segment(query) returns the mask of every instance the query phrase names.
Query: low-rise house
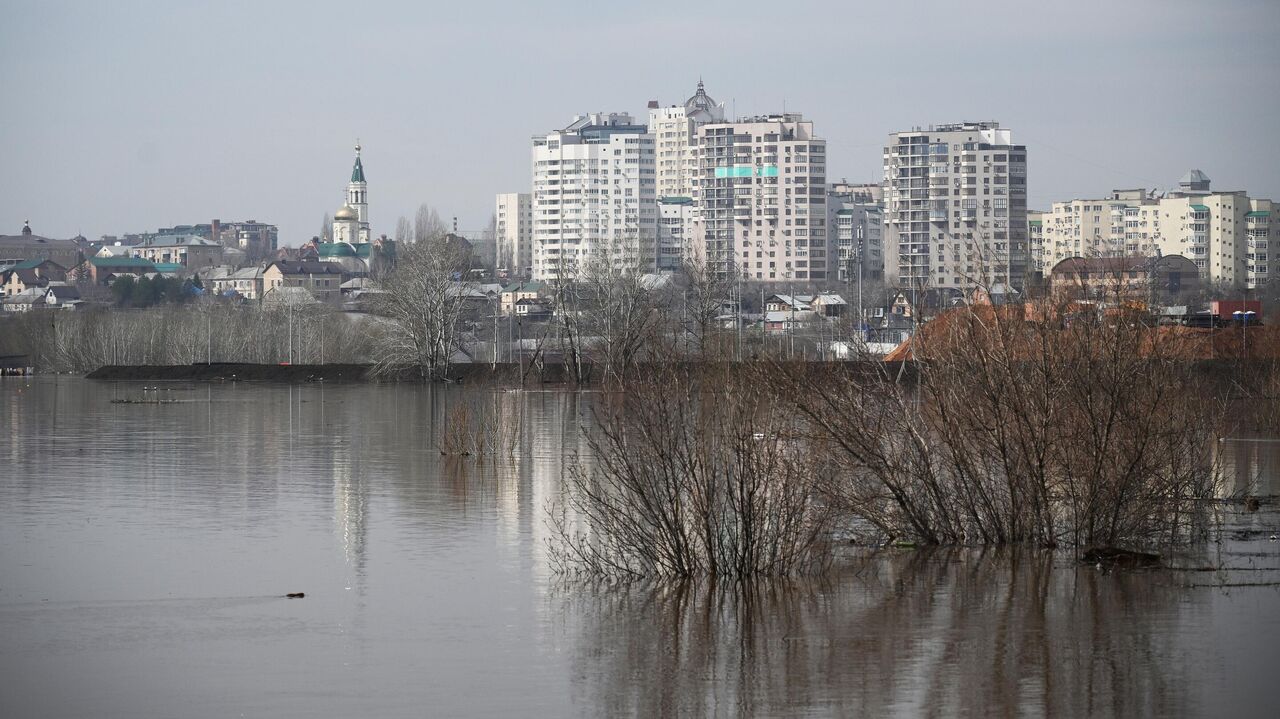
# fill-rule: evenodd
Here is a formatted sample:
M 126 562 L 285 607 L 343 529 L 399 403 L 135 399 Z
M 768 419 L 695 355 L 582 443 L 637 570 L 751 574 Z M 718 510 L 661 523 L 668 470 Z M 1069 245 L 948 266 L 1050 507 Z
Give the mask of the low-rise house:
M 263 289 L 264 295 L 274 289 L 285 287 L 300 287 L 308 290 L 315 299 L 328 303 L 338 303 L 341 298 L 341 284 L 346 279 L 341 269 L 337 264 L 312 260 L 299 262 L 277 261 L 270 264 L 263 272 Z
M 78 288 L 64 283 L 51 283 L 45 290 L 45 306 L 51 308 L 72 309 L 81 303 L 81 296 Z
M 99 247 L 93 256 L 101 258 L 122 257 L 132 257 L 133 246 L 117 242 L 112 244 L 105 244 Z
M 806 310 L 802 312 L 784 311 L 765 311 L 764 316 L 764 328 L 766 333 L 773 334 L 788 333 L 795 330 L 814 317 L 812 311 Z
M 216 268 L 202 278 L 202 282 L 215 296 L 222 297 L 238 295 L 248 300 L 258 300 L 263 297 L 264 287 L 263 269 L 259 267 L 249 267 L 236 270 L 231 270 L 227 268 Z
M 0 307 L 6 312 L 25 312 L 45 307 L 46 289 L 39 287 L 31 287 L 15 295 L 7 296 L 0 300 Z
M 553 311 L 549 300 L 538 298 L 522 298 L 515 303 L 514 310 L 515 316 L 523 319 L 534 320 L 545 320 L 551 318 Z
M 773 294 L 765 302 L 765 312 L 807 312 L 811 310 L 812 295 L 806 295 Z
M 147 259 L 134 257 L 115 257 L 105 258 L 93 257 L 78 270 L 73 271 L 77 278 L 82 273 L 87 271 L 90 279 L 94 284 L 103 285 L 110 284 L 118 275 L 131 275 L 138 277 L 156 273 L 155 263 Z
M 222 263 L 223 248 L 221 244 L 193 235 L 162 235 L 130 248 L 130 256 L 146 259 L 158 264 L 177 264 L 192 272 L 209 268 Z
M 810 302 L 810 306 L 813 312 L 818 316 L 831 318 L 844 316 L 848 308 L 848 303 L 841 295 L 833 293 L 823 293 L 815 296 Z
M 66 281 L 66 269 L 52 261 L 40 259 L 27 260 L 0 268 L 0 297 L 13 295 L 32 287 L 45 287 L 52 281 Z
M 526 299 L 535 300 L 541 297 L 547 288 L 543 282 L 530 281 L 514 283 L 502 289 L 500 297 L 500 313 L 505 316 L 510 316 L 516 313 L 515 305 L 521 300 Z

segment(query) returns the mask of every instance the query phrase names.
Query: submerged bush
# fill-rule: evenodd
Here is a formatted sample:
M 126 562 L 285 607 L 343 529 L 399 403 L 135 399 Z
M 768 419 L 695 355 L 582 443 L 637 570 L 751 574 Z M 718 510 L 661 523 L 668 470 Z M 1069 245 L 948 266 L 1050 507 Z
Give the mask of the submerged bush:
M 825 568 L 829 558 L 832 515 L 820 500 L 821 465 L 794 429 L 778 399 L 756 383 L 712 367 L 694 370 L 663 366 L 608 398 L 596 410 L 596 430 L 588 434 L 592 461 L 571 467 L 561 503 L 552 511 L 556 533 L 551 552 L 561 572 L 613 576 L 776 576 L 811 573 Z
M 804 414 L 814 435 L 826 442 L 842 470 L 831 488 L 841 508 L 892 536 L 932 544 L 1063 543 L 1078 546 L 1185 541 L 1204 529 L 1204 501 L 1215 497 L 1219 479 L 1207 449 L 1221 423 L 1224 403 L 1201 389 L 1182 334 L 1125 322 L 1070 321 L 1052 308 L 993 308 L 989 306 L 953 310 L 917 336 L 910 381 L 901 381 L 886 369 L 861 375 L 840 374 L 818 380 L 803 368 L 778 366 L 778 375 L 786 377 L 794 407 Z

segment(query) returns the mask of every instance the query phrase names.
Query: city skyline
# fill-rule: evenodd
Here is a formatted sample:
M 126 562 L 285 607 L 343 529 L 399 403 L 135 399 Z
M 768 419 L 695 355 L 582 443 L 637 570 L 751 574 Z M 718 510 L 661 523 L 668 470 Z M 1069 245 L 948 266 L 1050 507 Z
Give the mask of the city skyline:
M 1279 102 L 1265 80 L 1280 56 L 1270 37 L 1280 12 L 1273 2 L 1237 2 L 1214 5 L 1145 2 L 1116 7 L 1101 2 L 1045 9 L 1031 29 L 1017 25 L 1016 3 L 995 3 L 982 18 L 941 3 L 904 11 L 888 4 L 846 9 L 799 3 L 788 8 L 793 30 L 778 37 L 760 13 L 768 6 L 748 4 L 726 17 L 721 7 L 687 7 L 605 8 L 581 18 L 564 8 L 381 5 L 365 9 L 349 33 L 333 35 L 330 23 L 350 8 L 276 5 L 255 12 L 253 32 L 246 31 L 240 7 L 198 8 L 132 3 L 107 8 L 75 3 L 6 3 L 0 37 L 0 94 L 18 101 L 1 122 L 0 148 L 11 169 L 0 182 L 0 235 L 16 233 L 29 218 L 36 233 L 55 238 L 145 231 L 180 223 L 253 218 L 280 226 L 280 244 L 294 246 L 319 233 L 321 218 L 341 204 L 356 138 L 362 142 L 371 193 L 369 216 L 374 234 L 394 234 L 396 219 L 426 202 L 467 231 L 487 226 L 496 193 L 530 191 L 529 137 L 567 126 L 576 114 L 625 111 L 641 119 L 649 99 L 666 106 L 685 101 L 700 76 L 731 118 L 785 111 L 802 112 L 828 144 L 828 181 L 873 182 L 881 180 L 884 139 L 890 132 L 955 122 L 997 120 L 1029 148 L 1028 208 L 1047 209 L 1054 201 L 1097 196 L 1119 187 L 1172 188 L 1187 168 L 1202 168 L 1218 186 L 1268 198 L 1280 195 L 1280 149 L 1262 142 Z M 653 61 L 583 63 L 592 37 L 632 43 Z M 738 38 L 731 47 L 768 48 L 783 40 L 808 43 L 806 52 L 714 51 L 721 37 Z M 921 21 L 945 28 L 935 49 L 904 48 Z M 683 51 L 690 35 L 706 38 L 709 50 Z M 201 33 L 155 32 L 176 27 L 201 28 Z M 210 37 L 197 54 L 192 37 Z M 833 83 L 831 67 L 848 66 Z

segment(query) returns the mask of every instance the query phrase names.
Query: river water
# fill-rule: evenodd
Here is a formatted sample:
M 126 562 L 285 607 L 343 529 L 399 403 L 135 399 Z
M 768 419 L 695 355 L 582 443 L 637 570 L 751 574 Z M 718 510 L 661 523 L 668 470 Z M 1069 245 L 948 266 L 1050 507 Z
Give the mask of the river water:
M 565 585 L 549 569 L 545 508 L 556 496 L 564 469 L 583 448 L 580 429 L 592 397 L 587 394 L 377 385 L 172 384 L 153 392 L 142 385 L 44 377 L 0 379 L 0 717 L 703 716 L 1275 716 L 1280 696 L 1280 544 L 1268 539 L 1280 526 L 1275 503 L 1254 514 L 1232 513 L 1221 541 L 1175 558 L 1180 567 L 1226 566 L 1226 570 L 1105 574 L 1049 552 L 887 552 L 871 561 L 843 562 L 823 581 L 769 582 L 745 588 L 696 583 L 618 587 Z M 521 423 L 520 439 L 510 460 L 443 460 L 434 439 L 454 402 L 494 402 Z M 1280 443 L 1230 440 L 1219 444 L 1233 487 L 1252 483 L 1261 494 L 1280 492 Z M 112 404 L 111 399 L 176 399 L 166 404 Z

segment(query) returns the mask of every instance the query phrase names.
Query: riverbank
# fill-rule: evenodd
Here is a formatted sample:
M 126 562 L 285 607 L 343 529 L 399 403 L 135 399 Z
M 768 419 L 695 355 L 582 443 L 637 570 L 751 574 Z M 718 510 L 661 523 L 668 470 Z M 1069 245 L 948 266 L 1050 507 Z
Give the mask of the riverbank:
M 186 365 L 107 365 L 88 373 L 86 379 L 112 381 L 256 381 L 294 383 L 315 382 L 369 382 L 374 381 L 421 382 L 422 378 L 415 368 L 407 368 L 391 376 L 373 377 L 371 364 L 306 364 L 199 363 Z M 564 383 L 570 381 L 570 374 L 564 365 L 548 365 L 530 370 L 529 366 L 510 363 L 487 364 L 476 363 L 452 365 L 447 374 L 449 382 L 501 382 L 518 384 L 522 381 L 534 383 Z
M 261 381 L 295 383 L 304 382 L 363 382 L 382 381 L 418 383 L 424 381 L 416 368 L 405 368 L 396 374 L 373 377 L 371 364 L 343 363 L 308 364 L 216 363 L 196 363 L 180 365 L 105 365 L 85 374 L 86 379 L 114 381 Z M 494 382 L 512 385 L 533 384 L 575 384 L 570 366 L 560 363 L 546 363 L 532 367 L 526 363 L 499 362 L 494 363 L 461 363 L 450 366 L 447 377 L 449 382 Z M 1192 361 L 1197 373 L 1209 380 L 1225 383 L 1224 390 L 1234 394 L 1266 373 L 1273 364 L 1268 360 L 1250 360 L 1217 359 Z M 917 373 L 917 363 L 910 361 L 893 361 L 839 360 L 805 363 L 806 371 L 814 374 L 885 370 L 885 374 L 900 381 L 914 381 Z M 589 362 L 581 367 L 586 384 L 594 384 L 601 376 Z M 755 366 L 755 360 L 728 363 L 732 366 Z

